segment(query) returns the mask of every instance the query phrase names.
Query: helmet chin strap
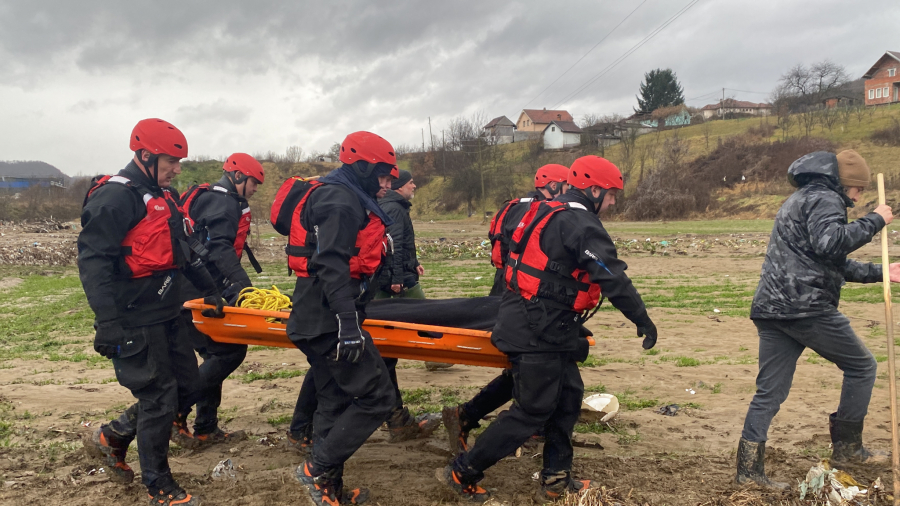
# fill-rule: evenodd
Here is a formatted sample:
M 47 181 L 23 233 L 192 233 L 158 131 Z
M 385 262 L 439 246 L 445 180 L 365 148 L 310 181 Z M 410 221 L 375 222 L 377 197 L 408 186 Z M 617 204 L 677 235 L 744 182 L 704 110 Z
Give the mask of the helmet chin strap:
M 151 180 L 152 185 L 159 187 L 158 174 L 158 155 L 153 154 L 148 152 L 150 156 L 149 160 L 145 163 L 142 158 L 142 154 L 146 151 L 142 149 L 135 153 L 136 157 L 145 173 Z M 149 167 L 152 163 L 152 174 Z
M 560 192 L 562 188 L 562 183 L 556 182 L 556 186 L 554 191 L 551 187 L 552 182 L 544 186 L 544 190 L 545 190 L 550 194 L 551 198 L 557 196 Z
M 594 212 L 599 214 L 601 206 L 606 194 L 608 193 L 608 189 L 600 188 L 600 195 L 596 199 L 593 195 L 592 186 L 583 190 L 582 191 L 587 198 L 594 206 Z
M 238 185 L 246 181 L 248 177 L 242 173 L 238 173 L 233 171 L 226 171 L 226 176 L 229 180 L 234 186 L 236 191 Z M 244 185 L 241 190 L 241 197 L 246 198 L 246 185 Z

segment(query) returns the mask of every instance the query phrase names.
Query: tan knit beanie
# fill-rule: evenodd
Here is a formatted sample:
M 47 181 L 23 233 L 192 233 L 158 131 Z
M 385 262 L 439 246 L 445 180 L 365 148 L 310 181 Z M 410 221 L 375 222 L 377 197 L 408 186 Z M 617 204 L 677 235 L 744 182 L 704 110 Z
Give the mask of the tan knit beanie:
M 854 150 L 844 150 L 837 155 L 839 178 L 841 183 L 845 188 L 858 187 L 868 187 L 871 179 L 870 173 L 870 169 L 865 160 Z

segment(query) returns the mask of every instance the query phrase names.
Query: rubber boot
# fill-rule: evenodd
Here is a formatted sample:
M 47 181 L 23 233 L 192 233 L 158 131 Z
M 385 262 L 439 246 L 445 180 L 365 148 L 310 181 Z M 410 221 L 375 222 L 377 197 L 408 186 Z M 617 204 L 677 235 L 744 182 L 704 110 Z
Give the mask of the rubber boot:
M 740 438 L 737 454 L 737 473 L 735 481 L 739 484 L 743 484 L 754 482 L 761 486 L 775 490 L 782 491 L 790 490 L 791 486 L 787 483 L 773 481 L 766 476 L 764 467 L 765 457 L 765 442 L 756 443 Z
M 833 450 L 830 462 L 833 466 L 840 466 L 850 464 L 873 464 L 884 463 L 888 462 L 888 456 L 885 452 L 871 451 L 865 448 L 862 443 L 863 421 L 857 422 L 842 421 L 836 418 L 836 413 L 832 413 L 829 417 L 829 429 L 831 437 Z

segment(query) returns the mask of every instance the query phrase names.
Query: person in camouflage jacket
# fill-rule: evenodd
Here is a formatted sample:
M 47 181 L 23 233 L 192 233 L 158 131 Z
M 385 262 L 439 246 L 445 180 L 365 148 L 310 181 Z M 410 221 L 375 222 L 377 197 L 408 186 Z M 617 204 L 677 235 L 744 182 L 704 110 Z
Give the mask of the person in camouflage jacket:
M 832 464 L 872 462 L 879 457 L 862 446 L 862 429 L 877 371 L 875 359 L 849 325 L 849 321 L 838 309 L 841 287 L 846 282 L 874 283 L 882 280 L 882 265 L 849 260 L 846 256 L 873 240 L 874 235 L 892 221 L 892 209 L 884 204 L 852 223 L 848 223 L 847 208 L 853 206 L 870 182 L 870 169 L 856 152 L 847 150 L 837 155 L 821 151 L 808 154 L 795 161 L 788 170 L 789 182 L 798 188 L 784 203 L 777 214 L 750 314 L 760 337 L 757 391 L 748 409 L 737 454 L 737 482 L 742 483 L 753 481 L 770 488 L 787 489 L 790 485 L 769 480 L 763 466 L 768 427 L 789 393 L 798 358 L 807 346 L 838 366 L 845 373 L 839 407 L 830 417 L 829 424 L 833 445 Z M 900 281 L 900 264 L 890 264 L 891 281 Z

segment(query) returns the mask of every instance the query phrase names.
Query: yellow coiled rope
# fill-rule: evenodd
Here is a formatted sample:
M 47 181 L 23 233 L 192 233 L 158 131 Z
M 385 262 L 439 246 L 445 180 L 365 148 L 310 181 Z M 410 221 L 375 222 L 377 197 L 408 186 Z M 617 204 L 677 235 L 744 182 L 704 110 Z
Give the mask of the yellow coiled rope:
M 271 290 L 254 287 L 248 287 L 243 289 L 239 294 L 236 305 L 239 307 L 244 308 L 273 311 L 289 311 L 292 307 L 292 303 L 290 297 L 280 292 L 277 287 L 273 285 Z

